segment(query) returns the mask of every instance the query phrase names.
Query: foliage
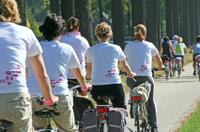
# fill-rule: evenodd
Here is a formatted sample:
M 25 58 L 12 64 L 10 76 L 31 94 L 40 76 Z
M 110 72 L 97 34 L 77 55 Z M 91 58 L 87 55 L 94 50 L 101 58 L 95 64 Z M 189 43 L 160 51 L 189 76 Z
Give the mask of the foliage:
M 49 0 L 28 0 L 27 16 L 29 24 L 30 24 L 30 27 L 36 35 L 36 36 L 40 37 L 38 36 L 41 36 L 41 34 L 38 28 L 39 28 L 39 26 L 42 22 L 44 18 L 49 12 L 49 7 L 50 5 Z

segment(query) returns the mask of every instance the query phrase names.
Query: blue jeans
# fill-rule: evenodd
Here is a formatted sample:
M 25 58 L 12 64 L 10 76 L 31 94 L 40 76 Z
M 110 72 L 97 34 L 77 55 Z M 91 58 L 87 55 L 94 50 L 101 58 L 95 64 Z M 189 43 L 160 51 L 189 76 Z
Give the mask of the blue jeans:
M 154 96 L 154 90 L 155 84 L 153 78 L 154 77 L 148 76 L 136 76 L 134 77 L 136 81 L 136 83 L 132 78 L 128 78 L 127 77 L 126 82 L 129 88 L 131 88 L 131 89 L 137 86 L 142 83 L 146 82 L 146 81 L 150 83 L 151 85 L 151 90 L 149 95 L 148 104 L 148 108 L 149 118 L 150 124 L 152 128 L 157 128 L 157 110 L 155 101 Z

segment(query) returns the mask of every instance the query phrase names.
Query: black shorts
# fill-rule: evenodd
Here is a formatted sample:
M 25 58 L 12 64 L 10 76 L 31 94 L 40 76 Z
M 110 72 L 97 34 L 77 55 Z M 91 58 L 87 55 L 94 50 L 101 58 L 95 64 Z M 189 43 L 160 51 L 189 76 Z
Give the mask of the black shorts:
M 92 88 L 91 92 L 89 93 L 91 93 L 93 98 L 97 103 L 97 104 L 101 104 L 102 103 L 98 98 L 98 96 L 103 95 L 111 96 L 113 97 L 112 101 L 111 99 L 113 107 L 118 107 L 125 108 L 125 94 L 124 89 L 122 85 L 123 84 L 112 84 L 110 85 L 93 85 Z
M 172 56 L 169 52 L 169 54 L 162 54 L 162 58 L 161 56 L 163 62 L 166 60 L 171 61 L 172 60 Z

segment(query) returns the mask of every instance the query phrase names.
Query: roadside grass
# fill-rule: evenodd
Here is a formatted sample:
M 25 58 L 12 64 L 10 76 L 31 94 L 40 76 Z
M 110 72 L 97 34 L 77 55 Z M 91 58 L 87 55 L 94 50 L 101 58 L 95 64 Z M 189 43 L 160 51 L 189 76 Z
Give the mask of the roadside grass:
M 187 117 L 182 122 L 182 126 L 181 124 L 180 128 L 177 129 L 176 132 L 200 132 L 200 104 L 199 102 L 197 106 L 194 110 L 194 112 L 193 112 Z

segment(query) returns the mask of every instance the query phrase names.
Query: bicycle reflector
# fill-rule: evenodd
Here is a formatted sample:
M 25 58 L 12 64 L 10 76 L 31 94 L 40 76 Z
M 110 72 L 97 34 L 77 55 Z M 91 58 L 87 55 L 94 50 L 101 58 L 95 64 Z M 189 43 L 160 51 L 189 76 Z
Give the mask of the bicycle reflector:
M 109 109 L 108 106 L 98 106 L 97 109 L 98 113 L 108 113 Z
M 142 97 L 140 96 L 132 96 L 131 99 L 132 101 L 137 102 L 141 101 L 142 99 Z

